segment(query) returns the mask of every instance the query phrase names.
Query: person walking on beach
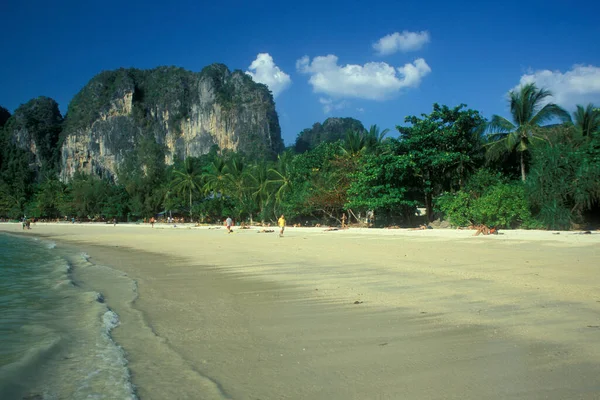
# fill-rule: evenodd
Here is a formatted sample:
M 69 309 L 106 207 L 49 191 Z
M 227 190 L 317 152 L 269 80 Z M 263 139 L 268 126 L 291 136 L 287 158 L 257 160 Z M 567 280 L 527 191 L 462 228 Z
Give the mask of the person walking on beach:
M 228 233 L 232 233 L 231 227 L 232 227 L 233 222 L 232 218 L 228 216 L 225 222 Z
M 278 225 L 280 228 L 280 235 L 278 236 L 282 237 L 284 233 L 286 222 L 284 215 L 282 214 L 278 220 Z
M 343 213 L 341 219 L 341 225 L 342 229 L 345 229 L 346 227 L 346 222 L 347 218 L 345 213 Z
M 153 228 L 155 223 L 155 219 L 153 216 L 150 220 L 151 226 Z

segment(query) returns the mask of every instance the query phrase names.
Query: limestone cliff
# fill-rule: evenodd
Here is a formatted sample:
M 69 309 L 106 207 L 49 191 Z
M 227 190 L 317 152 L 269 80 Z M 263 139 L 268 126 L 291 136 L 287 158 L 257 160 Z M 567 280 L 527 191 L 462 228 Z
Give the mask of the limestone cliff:
M 8 144 L 13 145 L 26 152 L 30 169 L 37 173 L 41 171 L 45 172 L 56 171 L 58 164 L 58 142 L 63 120 L 56 101 L 50 98 L 42 96 L 31 100 L 17 108 L 12 116 L 7 119 L 4 128 L 7 135 Z
M 118 169 L 129 153 L 138 149 L 141 142 L 148 139 L 164 147 L 166 164 L 172 164 L 175 157 L 184 158 L 208 153 L 213 146 L 257 156 L 271 156 L 282 150 L 283 146 L 278 118 L 272 96 L 266 86 L 255 82 L 241 71 L 230 72 L 225 65 L 214 64 L 197 73 L 174 67 L 162 67 L 150 70 L 123 69 L 101 73 L 92 79 L 74 98 L 69 106 L 63 133 L 61 178 L 66 181 L 78 170 L 106 177 L 115 177 Z

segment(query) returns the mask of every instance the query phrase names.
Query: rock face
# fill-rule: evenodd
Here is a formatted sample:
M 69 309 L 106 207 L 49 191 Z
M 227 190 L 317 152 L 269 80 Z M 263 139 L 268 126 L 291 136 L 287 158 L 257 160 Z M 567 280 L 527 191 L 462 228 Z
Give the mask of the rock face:
M 58 143 L 63 121 L 57 102 L 46 96 L 33 99 L 17 108 L 12 116 L 6 120 L 5 127 L 10 143 L 27 152 L 29 156 L 29 166 L 34 172 L 55 170 L 58 166 Z
M 333 142 L 344 138 L 347 131 L 356 131 L 363 132 L 365 129 L 361 122 L 352 118 L 328 118 L 322 123 L 315 123 L 312 128 L 304 129 L 297 137 L 295 145 L 295 150 L 300 153 L 307 151 L 314 148 L 319 144 L 325 142 Z
M 215 146 L 222 150 L 227 149 L 255 156 L 270 157 L 281 151 L 283 146 L 278 118 L 272 96 L 266 86 L 255 82 L 241 71 L 230 72 L 223 64 L 214 64 L 197 73 L 174 67 L 162 67 L 150 70 L 123 69 L 101 73 L 92 79 L 74 98 L 69 106 L 62 137 L 61 180 L 69 180 L 77 170 L 109 178 L 116 178 L 118 168 L 132 151 L 137 151 L 141 142 L 149 140 L 163 146 L 166 164 L 172 164 L 176 157 L 182 159 L 207 153 Z

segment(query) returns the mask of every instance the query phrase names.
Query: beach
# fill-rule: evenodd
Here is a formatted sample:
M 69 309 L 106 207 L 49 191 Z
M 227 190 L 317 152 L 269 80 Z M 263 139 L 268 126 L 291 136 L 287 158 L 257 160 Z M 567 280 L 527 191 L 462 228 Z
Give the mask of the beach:
M 103 294 L 106 304 L 119 315 L 121 324 L 112 331 L 113 340 L 125 349 L 134 386 L 140 399 L 493 399 L 600 399 L 600 234 L 542 231 L 501 231 L 502 235 L 476 236 L 469 230 L 348 229 L 328 232 L 323 228 L 287 228 L 283 237 L 254 228 L 226 233 L 226 228 L 138 224 L 37 224 L 24 233 L 20 224 L 0 224 L 1 232 L 38 236 L 56 242 L 57 246 L 86 253 L 92 263 L 103 268 L 74 269 L 74 282 Z

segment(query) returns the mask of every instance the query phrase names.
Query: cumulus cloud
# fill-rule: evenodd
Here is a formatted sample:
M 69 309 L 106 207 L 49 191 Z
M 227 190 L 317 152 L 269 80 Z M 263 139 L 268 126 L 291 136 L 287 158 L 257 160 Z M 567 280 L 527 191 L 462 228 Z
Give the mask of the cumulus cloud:
M 397 32 L 387 35 L 381 38 L 375 43 L 374 42 L 373 47 L 379 55 L 389 55 L 398 52 L 406 52 L 420 50 L 426 43 L 430 42 L 430 36 L 428 31 L 414 32 L 406 31 L 406 30 L 401 33 Z
M 271 55 L 267 53 L 259 53 L 256 58 L 251 64 L 248 71 L 246 73 L 252 77 L 254 81 L 267 85 L 275 97 L 290 86 L 292 82 L 290 76 L 281 70 L 275 63 Z
M 600 104 L 600 67 L 579 65 L 575 65 L 569 70 L 563 73 L 559 71 L 542 70 L 531 72 L 522 76 L 515 90 L 528 83 L 535 83 L 538 88 L 544 88 L 550 90 L 553 95 L 553 102 L 566 108 L 572 109 L 578 104 L 585 105 L 591 102 L 596 104 Z
M 312 86 L 315 93 L 322 93 L 334 97 L 343 97 L 376 100 L 385 100 L 405 88 L 418 87 L 423 77 L 430 73 L 431 69 L 427 64 L 424 59 L 420 58 L 401 67 L 395 68 L 383 62 L 372 62 L 361 65 L 348 64 L 344 66 L 337 65 L 338 57 L 333 55 L 315 57 L 312 61 L 307 55 L 297 61 L 296 67 L 299 72 L 310 75 L 309 82 Z

